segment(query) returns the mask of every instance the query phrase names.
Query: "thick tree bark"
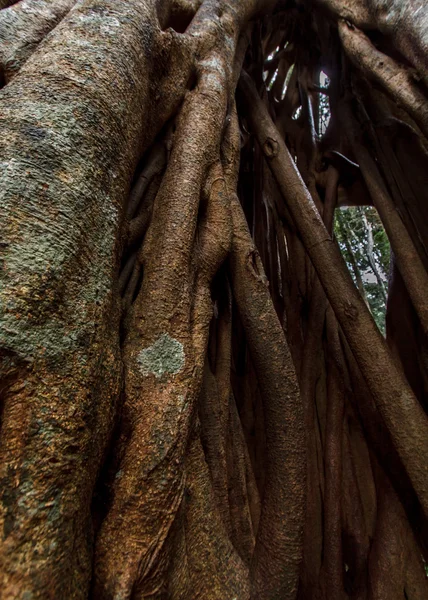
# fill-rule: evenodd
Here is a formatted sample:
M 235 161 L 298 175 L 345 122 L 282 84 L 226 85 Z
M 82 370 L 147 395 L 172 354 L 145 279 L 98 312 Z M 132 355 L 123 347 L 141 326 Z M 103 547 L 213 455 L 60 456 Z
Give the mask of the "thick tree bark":
M 414 0 L 410 2 L 404 2 L 396 0 L 318 0 L 319 4 L 325 7 L 341 18 L 365 30 L 378 30 L 388 38 L 391 38 L 396 47 L 402 54 L 418 71 L 419 76 L 427 82 L 428 63 L 427 58 L 427 46 L 428 16 L 426 3 L 422 0 Z
M 428 517 L 428 480 L 424 458 L 428 456 L 428 421 L 405 379 L 395 363 L 363 300 L 356 290 L 337 247 L 332 242 L 309 193 L 304 185 L 285 145 L 246 76 L 241 80 L 251 121 L 261 146 L 301 235 L 306 248 L 338 320 L 343 330 L 392 437 L 425 512 Z M 379 364 L 382 370 L 383 378 L 379 374 Z
M 343 125 L 347 125 L 353 149 L 361 168 L 362 173 L 374 204 L 378 211 L 384 224 L 401 273 L 405 281 L 414 305 L 426 334 L 428 333 L 428 303 L 424 291 L 428 286 L 428 275 L 420 256 L 400 216 L 395 207 L 374 161 L 366 149 L 358 142 L 358 134 L 350 112 L 345 105 Z
M 0 3 L 1 116 L 0 257 L 0 598 L 211 600 L 313 600 L 374 599 L 421 600 L 426 597 L 425 559 L 428 534 L 428 430 L 424 392 L 428 380 L 426 348 L 427 240 L 423 189 L 427 160 L 426 11 L 422 2 L 323 0 L 292 3 L 274 0 L 23 0 Z M 334 240 L 334 209 L 341 204 L 375 205 L 390 239 L 400 274 L 389 284 L 387 344 L 366 308 L 363 276 L 357 291 Z
M 32 2 L 20 2 L 0 13 L 0 62 L 5 83 L 9 81 L 20 69 L 24 63 L 34 51 L 43 39 L 60 21 L 75 4 L 77 0 L 44 0 L 31 3 Z
M 167 72 L 172 63 L 167 53 L 174 44 L 174 35 L 157 30 L 154 5 L 139 2 L 117 3 L 104 2 L 101 13 L 96 2 L 89 2 L 71 12 L 43 47 L 4 90 L 1 97 L 2 157 L 2 204 L 1 369 L 3 381 L 1 459 L 3 505 L 1 519 L 5 538 L 0 550 L 3 593 L 6 597 L 22 597 L 27 589 L 41 596 L 86 597 L 90 575 L 91 549 L 90 502 L 93 488 L 114 420 L 119 394 L 120 370 L 117 297 L 114 293 L 118 256 L 118 229 L 129 183 L 142 149 L 150 143 L 159 127 L 181 99 L 187 77 L 159 108 L 157 120 L 148 119 L 149 107 L 156 93 L 162 94 L 162 77 L 153 89 L 148 74 L 153 67 L 152 59 L 144 58 L 152 44 L 165 52 L 161 61 Z M 112 73 L 116 86 L 111 87 Z
M 261 517 L 254 556 L 254 574 L 252 598 L 295 598 L 299 566 L 301 558 L 301 539 L 302 535 L 305 479 L 303 416 L 294 369 L 288 349 L 268 295 L 263 270 L 243 218 L 242 210 L 237 201 L 232 200 L 232 215 L 234 232 L 231 261 L 231 269 L 234 295 L 244 326 L 264 399 L 264 408 L 267 451 L 267 469 Z M 280 379 L 285 378 L 285 384 L 278 386 Z
M 361 32 L 341 21 L 339 25 L 340 37 L 347 54 L 353 63 L 361 69 L 364 75 L 386 89 L 397 103 L 402 105 L 417 124 L 427 138 L 428 132 L 428 103 L 422 91 L 420 91 L 409 70 L 400 66 L 392 59 L 376 49 L 367 37 Z

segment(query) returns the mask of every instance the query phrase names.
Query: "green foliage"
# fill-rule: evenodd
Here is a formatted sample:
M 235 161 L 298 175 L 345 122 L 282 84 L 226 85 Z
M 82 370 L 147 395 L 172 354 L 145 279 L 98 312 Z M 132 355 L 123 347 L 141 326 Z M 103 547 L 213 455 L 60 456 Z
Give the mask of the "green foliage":
M 372 207 L 349 207 L 336 210 L 334 226 L 335 235 L 352 277 L 360 291 L 365 297 L 366 301 L 381 332 L 385 335 L 385 321 L 387 286 L 390 256 L 390 244 L 376 209 Z

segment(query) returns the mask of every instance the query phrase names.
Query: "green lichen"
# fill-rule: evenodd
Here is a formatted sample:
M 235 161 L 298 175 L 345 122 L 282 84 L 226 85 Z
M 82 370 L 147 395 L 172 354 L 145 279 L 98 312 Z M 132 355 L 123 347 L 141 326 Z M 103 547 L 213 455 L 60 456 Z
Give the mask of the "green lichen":
M 154 374 L 157 379 L 161 378 L 166 374 L 175 375 L 183 368 L 185 360 L 185 356 L 182 344 L 167 334 L 163 334 L 150 346 L 142 350 L 139 354 L 137 360 L 140 366 L 140 369 L 144 376 Z

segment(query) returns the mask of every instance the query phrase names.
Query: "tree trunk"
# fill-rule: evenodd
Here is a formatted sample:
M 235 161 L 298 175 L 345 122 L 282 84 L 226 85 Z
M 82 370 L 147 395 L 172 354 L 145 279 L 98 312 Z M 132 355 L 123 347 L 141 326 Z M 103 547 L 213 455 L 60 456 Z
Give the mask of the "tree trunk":
M 1 130 L 0 275 L 0 599 L 30 599 L 312 600 L 373 599 L 421 600 L 427 596 L 428 488 L 428 422 L 426 414 L 427 246 L 423 193 L 428 141 L 426 55 L 427 13 L 422 3 L 386 3 L 381 0 L 321 0 L 296 3 L 273 0 L 22 0 L 0 3 Z M 376 206 L 398 262 L 388 295 L 387 342 L 367 309 L 363 279 L 356 289 L 334 239 L 334 210 L 343 197 Z M 318 126 L 328 98 L 329 116 L 327 131 Z M 331 82 L 320 86 L 321 70 Z

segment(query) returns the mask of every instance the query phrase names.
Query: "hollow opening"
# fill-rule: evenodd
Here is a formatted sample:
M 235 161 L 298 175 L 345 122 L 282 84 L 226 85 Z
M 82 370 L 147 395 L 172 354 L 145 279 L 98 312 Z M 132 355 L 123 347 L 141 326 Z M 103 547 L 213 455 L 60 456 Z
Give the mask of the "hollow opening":
M 172 29 L 178 33 L 184 33 L 190 24 L 194 17 L 197 11 L 191 7 L 185 6 L 179 6 L 174 2 L 170 10 L 168 15 L 162 19 L 162 18 L 159 19 L 161 23 L 162 30 Z
M 385 325 L 386 305 L 388 289 L 388 278 L 390 259 L 390 244 L 382 223 L 376 209 L 369 206 L 360 206 L 356 207 L 340 207 L 335 211 L 334 228 L 335 236 L 352 278 L 369 308 L 380 331 L 385 335 Z
M 326 132 L 330 122 L 331 116 L 330 103 L 328 94 L 321 91 L 317 93 L 318 99 L 318 115 L 317 132 L 320 137 L 323 137 Z M 327 92 L 330 84 L 330 81 L 328 77 L 325 72 L 321 70 L 319 75 L 319 79 L 318 81 L 319 87 Z

